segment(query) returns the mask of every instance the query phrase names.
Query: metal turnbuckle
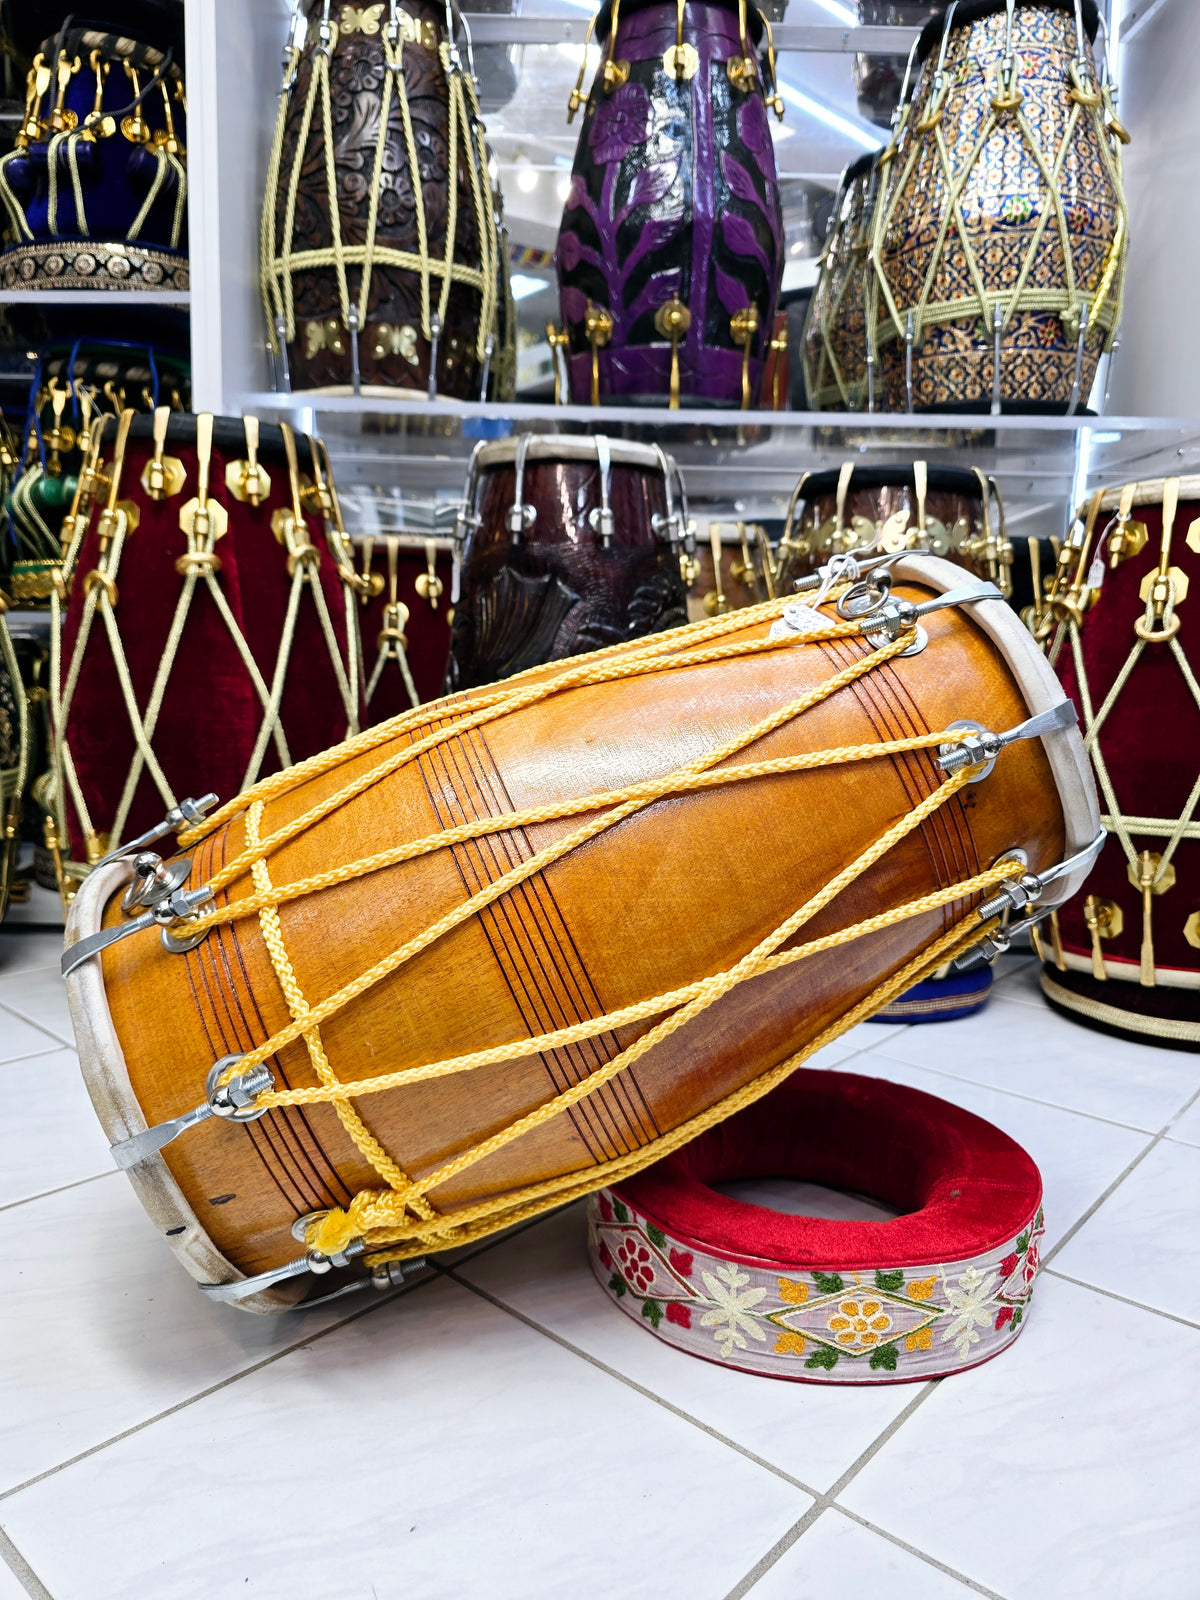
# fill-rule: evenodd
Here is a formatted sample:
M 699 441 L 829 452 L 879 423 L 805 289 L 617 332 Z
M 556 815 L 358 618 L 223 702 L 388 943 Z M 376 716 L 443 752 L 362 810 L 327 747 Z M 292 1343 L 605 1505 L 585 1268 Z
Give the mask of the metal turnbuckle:
M 121 903 L 122 910 L 129 915 L 140 909 L 155 906 L 185 884 L 191 872 L 192 862 L 186 858 L 179 858 L 166 865 L 156 852 L 142 851 L 134 859 L 134 876 L 123 895 Z
M 111 1146 L 110 1151 L 118 1168 L 127 1170 L 163 1148 L 187 1130 L 214 1117 L 229 1121 L 248 1122 L 262 1116 L 268 1108 L 257 1109 L 256 1102 L 260 1096 L 275 1087 L 274 1076 L 265 1064 L 259 1064 L 247 1073 L 233 1076 L 224 1085 L 218 1082 L 224 1073 L 243 1059 L 242 1054 L 232 1054 L 219 1059 L 209 1071 L 206 1081 L 206 1099 L 192 1110 L 153 1126 Z
M 905 631 L 915 626 L 920 618 L 943 608 L 991 600 L 1003 601 L 1003 595 L 997 586 L 989 582 L 980 582 L 950 590 L 939 596 L 925 602 L 915 603 L 900 599 L 891 600 L 868 613 L 855 617 L 866 635 L 883 634 L 888 642 L 893 642 Z M 842 605 L 839 600 L 839 613 L 847 615 Z
M 159 925 L 166 939 L 175 925 L 196 920 L 200 907 L 214 897 L 211 887 L 204 886 L 193 890 L 175 889 L 132 921 L 102 930 L 79 940 L 64 952 L 61 962 L 61 975 L 65 978 L 86 961 L 129 936 Z M 176 948 L 180 950 L 192 947 L 181 937 L 175 946 L 168 945 L 169 949 Z
M 263 1290 L 269 1289 L 307 1273 L 321 1276 L 336 1268 L 344 1268 L 367 1249 L 365 1242 L 360 1239 L 350 1242 L 340 1253 L 329 1255 L 310 1249 L 305 1254 L 268 1271 L 227 1284 L 201 1284 L 200 1288 L 212 1300 L 224 1303 L 237 1303 Z M 403 1286 L 407 1278 L 424 1269 L 425 1257 L 397 1262 L 388 1262 L 356 1277 L 328 1293 L 301 1300 L 289 1309 L 304 1310 L 323 1304 L 331 1299 L 372 1287 L 380 1291 Z M 292 1226 L 292 1234 L 301 1243 L 305 1242 L 308 1228 L 324 1214 L 315 1212 L 300 1216 Z
M 1098 858 L 1107 837 L 1103 830 L 1080 851 L 1038 874 L 1027 872 L 1007 882 L 977 908 L 979 920 L 985 923 L 1006 913 L 1023 912 L 1024 916 L 1015 925 L 1017 929 L 1031 927 L 1048 917 L 1057 909 L 1057 903 L 1043 906 L 1038 904 L 1045 892 L 1055 883 L 1076 872 L 1088 873 Z M 1000 926 L 984 936 L 951 963 L 952 972 L 965 973 L 989 964 L 1011 946 L 1010 929 Z M 1012 855 L 1023 860 L 1023 852 L 1013 851 Z
M 184 800 L 170 810 L 162 821 L 139 836 L 107 854 L 96 865 L 96 869 L 136 853 L 170 833 L 174 833 L 203 819 L 206 813 L 218 804 L 218 794 L 209 792 L 198 799 L 190 798 Z
M 1014 728 L 998 734 L 985 729 L 978 723 L 964 719 L 949 725 L 947 732 L 966 731 L 968 736 L 958 742 L 948 742 L 939 746 L 936 763 L 948 777 L 970 765 L 981 768 L 970 781 L 979 782 L 989 775 L 1001 750 L 1018 741 L 1039 737 L 1075 726 L 1079 717 L 1071 700 L 1064 699 L 1053 707 L 1028 719 Z

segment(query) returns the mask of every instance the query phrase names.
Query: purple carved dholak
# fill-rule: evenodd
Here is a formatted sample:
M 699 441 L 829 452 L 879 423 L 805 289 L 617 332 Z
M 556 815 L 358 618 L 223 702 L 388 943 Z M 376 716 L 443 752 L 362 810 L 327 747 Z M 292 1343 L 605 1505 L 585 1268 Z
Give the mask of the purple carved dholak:
M 691 318 L 677 342 L 679 394 L 695 403 L 734 406 L 759 393 L 762 364 L 772 329 L 783 261 L 783 225 L 762 69 L 755 55 L 764 27 L 752 5 L 747 5 L 747 42 L 742 43 L 737 4 L 685 4 L 682 34 L 693 75 L 680 78 L 663 61 L 677 44 L 677 5 L 622 0 L 613 44 L 609 45 L 610 5 L 601 10 L 594 32 L 604 54 L 587 102 L 556 251 L 562 316 L 567 338 L 571 400 L 587 404 L 593 394 L 593 354 L 599 399 L 668 403 L 673 353 L 661 308 L 677 301 Z M 600 338 L 589 339 L 588 321 L 599 310 Z

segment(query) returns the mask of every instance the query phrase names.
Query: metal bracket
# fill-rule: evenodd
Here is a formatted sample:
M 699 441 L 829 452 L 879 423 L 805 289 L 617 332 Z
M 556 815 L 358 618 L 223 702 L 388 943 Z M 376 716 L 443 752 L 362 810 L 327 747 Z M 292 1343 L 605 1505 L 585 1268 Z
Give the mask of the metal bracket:
M 870 635 L 882 633 L 890 643 L 897 639 L 901 633 L 915 625 L 920 618 L 940 609 L 988 600 L 1004 600 L 998 587 L 986 581 L 950 590 L 933 599 L 916 604 L 903 600 L 891 601 L 866 614 L 856 617 L 864 633 Z M 839 602 L 839 612 L 846 615 L 842 610 L 842 602 Z
M 95 864 L 93 870 L 140 851 L 168 834 L 201 821 L 207 812 L 218 803 L 218 794 L 209 792 L 198 799 L 188 798 L 170 810 L 162 821 L 147 831 L 108 854 Z
M 1053 707 L 1000 734 L 990 732 L 977 723 L 966 719 L 951 724 L 947 731 L 970 730 L 968 737 L 961 741 L 944 744 L 938 747 L 937 766 L 948 776 L 968 766 L 978 765 L 982 769 L 969 781 L 980 782 L 990 774 L 1000 751 L 1012 743 L 1068 729 L 1076 725 L 1078 718 L 1076 708 L 1070 700 L 1065 699 Z
M 207 885 L 194 890 L 177 889 L 132 921 L 103 930 L 79 940 L 65 951 L 61 960 L 61 975 L 64 979 L 87 960 L 123 939 L 157 925 L 166 931 L 178 921 L 194 920 L 199 907 L 213 898 L 213 891 Z
M 267 1108 L 255 1109 L 260 1095 L 274 1088 L 274 1076 L 265 1064 L 260 1064 L 245 1074 L 236 1075 L 222 1086 L 218 1081 L 227 1070 L 243 1059 L 242 1054 L 232 1054 L 219 1059 L 209 1071 L 206 1081 L 207 1098 L 192 1110 L 153 1126 L 109 1147 L 116 1164 L 122 1170 L 128 1170 L 164 1147 L 189 1129 L 213 1117 L 240 1122 L 255 1120 L 264 1114 Z

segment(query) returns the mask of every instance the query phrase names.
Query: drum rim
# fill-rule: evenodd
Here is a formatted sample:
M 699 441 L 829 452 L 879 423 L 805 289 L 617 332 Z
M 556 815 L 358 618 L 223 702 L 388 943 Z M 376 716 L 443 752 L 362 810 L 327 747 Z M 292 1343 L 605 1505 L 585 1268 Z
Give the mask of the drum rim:
M 593 41 L 603 46 L 609 35 L 613 0 L 605 0 L 596 15 L 593 30 Z M 754 0 L 746 0 L 747 20 L 753 46 L 757 47 L 762 41 L 765 31 L 763 19 Z M 622 0 L 619 17 L 626 18 L 639 12 L 659 7 L 666 12 L 669 8 L 665 0 Z M 736 12 L 737 7 L 732 0 L 703 0 L 703 3 L 716 9 Z
M 842 173 L 840 182 L 843 190 L 848 189 L 850 185 L 865 176 L 869 175 L 879 162 L 881 151 L 868 151 L 856 158 L 845 167 Z
M 92 1105 L 110 1144 L 134 1135 L 148 1126 L 132 1087 L 127 1066 L 111 1014 L 99 959 L 84 962 L 66 977 L 65 985 L 81 1070 Z M 196 1216 L 160 1153 L 154 1153 L 126 1172 L 143 1207 L 189 1276 L 198 1284 L 240 1282 L 247 1276 L 227 1261 Z M 84 879 L 69 911 L 65 947 L 100 929 L 106 906 L 132 878 L 132 861 L 120 860 L 95 870 Z M 259 1291 L 237 1302 L 240 1307 L 258 1313 L 278 1313 L 295 1308 L 305 1291 L 302 1279 L 291 1285 Z
M 596 465 L 597 457 L 593 435 L 513 434 L 505 438 L 489 441 L 481 446 L 475 458 L 475 467 L 479 472 L 496 467 L 513 466 L 522 438 L 528 439 L 526 464 L 536 461 L 580 461 Z M 609 437 L 609 452 L 613 465 L 654 468 L 660 474 L 663 470 L 663 461 L 655 446 L 640 442 Z
M 896 463 L 895 465 L 855 466 L 847 491 L 848 496 L 861 489 L 907 488 L 915 492 L 915 475 L 912 463 Z M 984 493 L 979 480 L 970 468 L 928 464 L 927 469 L 927 487 L 930 492 L 959 494 L 982 502 Z M 808 501 L 836 493 L 841 467 L 810 474 L 804 485 L 803 500 Z
M 244 418 L 213 415 L 213 449 L 225 456 L 241 456 L 246 450 Z M 168 419 L 166 444 L 196 449 L 197 413 L 172 411 Z M 258 453 L 285 455 L 284 435 L 279 424 L 260 421 Z M 132 418 L 129 431 L 129 440 L 153 444 L 153 414 L 139 411 Z M 303 471 L 305 457 L 303 442 L 307 436 L 301 435 L 297 440 L 299 463 Z M 112 437 L 106 429 L 106 444 Z
M 1057 677 L 1021 619 L 1001 597 L 972 604 L 963 614 L 986 632 L 999 651 L 1022 692 L 1030 717 L 1057 707 L 1067 698 Z M 1092 846 L 1102 829 L 1092 768 L 1077 724 L 1041 737 L 1042 747 L 1049 761 L 1063 815 L 1065 836 L 1064 859 L 1080 854 Z M 963 569 L 940 557 L 905 554 L 892 568 L 896 582 L 917 582 L 943 593 L 962 586 Z M 1091 858 L 1055 882 L 1039 905 L 1058 908 L 1079 891 L 1091 868 Z
M 952 22 L 951 33 L 1006 10 L 1006 0 L 960 0 Z M 923 65 L 940 42 L 943 34 L 946 9 L 926 22 L 918 40 L 916 60 Z M 1060 11 L 1074 17 L 1076 0 L 1014 0 L 1017 9 L 1044 9 Z M 1099 15 L 1095 0 L 1081 0 L 1084 28 L 1090 43 L 1094 44 L 1099 26 Z
M 1200 1048 L 1200 1024 L 1160 1017 L 1149 1011 L 1138 1011 L 1097 999 L 1062 982 L 1065 975 L 1048 966 L 1043 966 L 1040 976 L 1041 991 L 1053 1007 L 1105 1032 L 1114 1032 L 1139 1041 L 1148 1040 L 1160 1045 L 1194 1051 Z M 1135 980 L 1112 987 L 1112 998 L 1116 1000 L 1135 994 L 1154 994 L 1155 990 L 1142 990 Z M 1075 976 L 1086 978 L 1087 974 L 1082 972 Z
M 1137 481 L 1132 506 L 1163 506 L 1165 483 L 1169 480 L 1163 477 Z M 1200 501 L 1200 475 L 1179 477 L 1179 504 Z M 1102 511 L 1117 511 L 1125 487 L 1113 487 L 1105 490 L 1100 502 Z

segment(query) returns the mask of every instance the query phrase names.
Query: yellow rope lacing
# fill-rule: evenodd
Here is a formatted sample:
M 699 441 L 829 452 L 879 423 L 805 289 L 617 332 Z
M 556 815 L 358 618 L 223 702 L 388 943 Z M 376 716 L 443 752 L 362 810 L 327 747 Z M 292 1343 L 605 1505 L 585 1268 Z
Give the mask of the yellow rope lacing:
M 272 352 L 282 355 L 276 324 L 282 317 L 286 344 L 297 338 L 292 278 L 297 272 L 331 266 L 335 268 L 342 324 L 349 330 L 351 303 L 347 267 L 361 268 L 356 308 L 358 332 L 365 330 L 375 266 L 395 266 L 419 275 L 421 332 L 426 341 L 432 341 L 430 278 L 440 279 L 437 313 L 444 327 L 451 288 L 456 282 L 480 293 L 475 357 L 483 362 L 488 335 L 496 335 L 499 304 L 497 268 L 501 245 L 484 180 L 489 159 L 474 91 L 444 40 L 438 46 L 439 61 L 446 76 L 448 105 L 447 219 L 444 257 L 430 257 L 421 168 L 404 72 L 404 37 L 389 38 L 386 27 L 380 34 L 385 64 L 371 179 L 367 230 L 363 245 L 346 245 L 342 237 L 331 104 L 330 53 L 318 48 L 312 55 L 309 80 L 286 190 L 282 245 L 276 237 L 276 215 L 286 127 L 299 51 L 289 51 L 271 148 L 260 232 L 260 282 Z M 398 105 L 415 209 L 417 248 L 415 253 L 380 244 L 377 239 L 378 207 L 388 143 L 388 124 L 393 95 Z M 293 250 L 299 184 L 317 104 L 319 103 L 331 244 L 326 248 Z M 477 268 L 455 260 L 458 213 L 458 175 L 460 146 L 472 193 L 482 264 Z
M 804 637 L 721 639 L 782 614 L 782 600 L 630 646 L 623 645 L 444 704 L 444 725 L 427 732 L 429 713 L 407 713 L 337 749 L 270 778 L 178 837 L 186 849 L 240 813 L 245 819 L 245 849 L 209 880 L 215 892 L 250 872 L 254 894 L 216 909 L 188 928 L 196 932 L 256 914 L 292 1020 L 238 1059 L 225 1076 L 245 1073 L 303 1039 L 319 1083 L 311 1087 L 268 1091 L 255 1104 L 266 1110 L 310 1104 L 332 1104 L 357 1148 L 389 1187 L 359 1191 L 347 1208 L 327 1211 L 309 1230 L 310 1247 L 334 1255 L 360 1237 L 368 1246 L 399 1245 L 400 1256 L 472 1237 L 548 1207 L 655 1161 L 692 1134 L 676 1129 L 628 1156 L 439 1216 L 428 1198 L 440 1185 L 581 1102 L 743 982 L 914 917 L 972 899 L 1025 869 L 1014 860 L 795 949 L 780 950 L 800 929 L 956 794 L 976 773 L 969 767 L 945 780 L 732 967 L 676 989 L 542 1035 L 354 1082 L 339 1081 L 321 1042 L 322 1025 L 446 934 L 580 846 L 668 795 L 701 792 L 728 783 L 933 748 L 964 735 L 944 732 L 735 765 L 722 764 L 909 649 L 916 634 L 909 628 L 679 771 L 613 790 L 465 823 L 289 884 L 273 884 L 266 862 L 282 845 L 432 748 L 485 723 L 574 688 L 862 635 L 861 623 L 834 621 Z M 301 992 L 283 936 L 278 909 L 283 903 L 476 837 L 586 813 L 588 820 L 463 901 L 339 990 L 314 1004 Z M 367 1127 L 352 1100 L 570 1045 L 656 1016 L 662 1019 L 603 1067 L 417 1181 L 401 1171 Z M 982 935 L 983 927 L 959 925 L 914 958 L 901 972 L 782 1068 L 776 1067 L 685 1126 L 694 1132 L 752 1100 L 824 1042 Z M 264 839 L 261 830 L 266 805 L 292 787 L 407 734 L 409 742 Z
M 908 314 L 913 316 L 913 348 L 920 349 L 926 327 L 979 315 L 991 335 L 995 307 L 1001 307 L 1001 331 L 1006 331 L 1018 311 L 1046 310 L 1061 315 L 1072 339 L 1090 299 L 1088 329 L 1102 327 L 1110 341 L 1121 320 L 1128 235 L 1128 210 L 1123 190 L 1120 136 L 1105 123 L 1106 98 L 1085 89 L 1074 61 L 1068 61 L 1070 110 L 1053 165 L 1048 165 L 1017 94 L 995 94 L 975 144 L 956 178 L 951 157 L 962 153 L 960 145 L 952 152 L 943 132 L 943 115 L 951 90 L 948 86 L 937 104 L 935 95 L 921 118 L 909 121 L 912 135 L 901 170 L 876 210 L 871 255 L 878 287 L 886 306 L 884 325 L 880 329 L 878 298 L 867 297 L 868 347 L 905 338 Z M 987 289 L 962 213 L 961 196 L 987 144 L 1006 116 L 1012 116 L 1047 188 L 1040 215 L 1017 278 L 1010 289 Z M 1069 228 L 1058 180 L 1081 116 L 1090 121 L 1117 211 L 1116 224 L 1094 295 L 1076 282 Z M 885 244 L 899 198 L 907 191 L 912 174 L 926 149 L 929 134 L 948 197 L 921 291 L 914 306 L 899 308 L 884 263 Z M 931 305 L 931 295 L 944 259 L 944 244 L 952 224 L 957 234 L 974 294 Z M 1028 281 L 1052 216 L 1059 234 L 1066 283 L 1058 288 L 1030 288 Z
M 63 779 L 57 786 L 61 837 L 67 838 L 65 804 L 69 797 L 84 838 L 94 837 L 92 818 L 79 782 L 67 734 L 68 722 L 98 614 L 106 634 L 135 748 L 109 832 L 110 848 L 118 848 L 143 772 L 147 773 L 168 810 L 178 803 L 152 745 L 164 698 L 176 665 L 182 637 L 197 592 L 203 588 L 213 601 L 264 712 L 243 780 L 243 788 L 256 781 L 269 745 L 273 743 L 281 768 L 292 764 L 280 716 L 304 591 L 310 595 L 351 734 L 357 729 L 356 688 L 353 695 L 316 567 L 315 546 L 295 560 L 284 623 L 268 687 L 217 578 L 213 534 L 201 541 L 188 540 L 189 548 L 180 560 L 183 582 L 145 709 L 140 708 L 119 625 L 117 581 L 129 529 L 127 513 L 118 506 L 113 514 L 111 543 L 84 581 L 84 602 L 65 685 L 62 679 L 62 607 L 59 593 L 52 593 L 51 707 L 55 763 Z M 70 585 L 91 519 L 77 516 L 62 562 L 64 585 Z M 352 610 L 347 645 L 352 664 L 355 660 L 357 620 Z M 357 664 L 350 666 L 357 684 Z

